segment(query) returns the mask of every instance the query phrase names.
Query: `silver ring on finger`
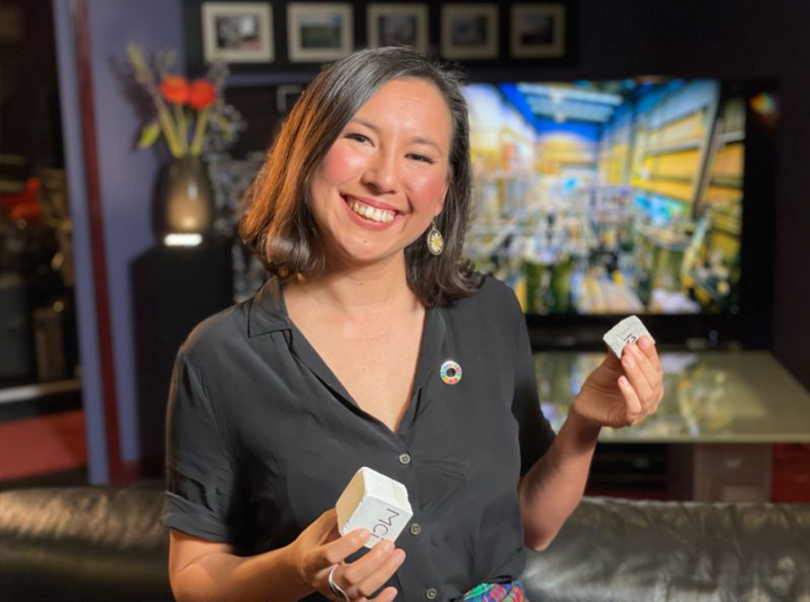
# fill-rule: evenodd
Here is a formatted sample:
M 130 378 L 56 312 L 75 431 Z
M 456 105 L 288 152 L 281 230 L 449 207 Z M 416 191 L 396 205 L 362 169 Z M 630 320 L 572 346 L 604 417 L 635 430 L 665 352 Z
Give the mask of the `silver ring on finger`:
M 328 581 L 330 589 L 333 594 L 340 597 L 347 602 L 350 602 L 350 599 L 344 590 L 337 585 L 334 580 L 334 572 L 340 565 L 335 564 L 330 570 L 328 577 Z

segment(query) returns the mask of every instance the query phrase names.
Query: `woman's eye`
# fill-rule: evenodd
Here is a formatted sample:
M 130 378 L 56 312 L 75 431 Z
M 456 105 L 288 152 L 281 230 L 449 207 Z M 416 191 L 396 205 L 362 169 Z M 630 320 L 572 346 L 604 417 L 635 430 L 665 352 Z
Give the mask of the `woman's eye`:
M 421 161 L 429 164 L 433 164 L 435 162 L 432 158 L 425 155 L 417 154 L 411 154 L 410 156 L 414 159 L 418 161 Z
M 344 136 L 347 138 L 361 142 L 365 142 L 370 141 L 368 137 L 362 134 L 349 132 Z

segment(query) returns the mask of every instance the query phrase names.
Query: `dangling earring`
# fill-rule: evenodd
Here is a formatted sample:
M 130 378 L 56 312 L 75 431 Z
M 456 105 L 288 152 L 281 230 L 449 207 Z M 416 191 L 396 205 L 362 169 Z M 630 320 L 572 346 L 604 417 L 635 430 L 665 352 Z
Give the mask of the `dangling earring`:
M 444 247 L 444 240 L 442 235 L 436 227 L 435 220 L 431 223 L 431 227 L 427 235 L 427 246 L 430 253 L 435 256 L 441 255 Z

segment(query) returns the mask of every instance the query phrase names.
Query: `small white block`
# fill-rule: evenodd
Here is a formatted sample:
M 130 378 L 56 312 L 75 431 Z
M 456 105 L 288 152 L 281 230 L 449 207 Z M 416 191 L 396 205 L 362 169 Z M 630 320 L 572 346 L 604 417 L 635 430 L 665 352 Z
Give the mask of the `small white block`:
M 339 532 L 343 535 L 359 528 L 366 528 L 372 534 L 365 544 L 366 548 L 372 548 L 382 539 L 395 541 L 413 516 L 406 487 L 402 484 L 386 476 L 367 467 L 362 467 L 355 474 L 338 500 L 336 507 Z
M 611 348 L 618 358 L 622 357 L 623 348 L 629 343 L 637 341 L 641 336 L 646 335 L 654 340 L 641 321 L 637 316 L 630 316 L 620 322 L 604 335 L 603 339 L 607 344 Z

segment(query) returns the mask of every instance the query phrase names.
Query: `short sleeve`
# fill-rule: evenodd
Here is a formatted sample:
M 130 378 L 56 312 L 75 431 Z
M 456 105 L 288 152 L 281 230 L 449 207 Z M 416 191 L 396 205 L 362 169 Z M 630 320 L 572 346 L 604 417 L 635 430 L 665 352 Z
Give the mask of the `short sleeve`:
M 516 344 L 514 393 L 512 411 L 519 425 L 519 436 L 521 455 L 521 476 L 525 475 L 552 444 L 556 435 L 542 412 L 539 401 L 534 363 L 525 317 L 515 299 L 517 325 Z
M 222 542 L 232 542 L 235 538 L 235 514 L 238 490 L 232 456 L 219 433 L 212 409 L 201 382 L 181 349 L 175 362 L 172 377 L 167 412 L 167 445 L 166 468 L 167 486 L 163 518 L 163 525 L 205 539 Z

